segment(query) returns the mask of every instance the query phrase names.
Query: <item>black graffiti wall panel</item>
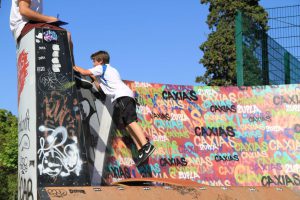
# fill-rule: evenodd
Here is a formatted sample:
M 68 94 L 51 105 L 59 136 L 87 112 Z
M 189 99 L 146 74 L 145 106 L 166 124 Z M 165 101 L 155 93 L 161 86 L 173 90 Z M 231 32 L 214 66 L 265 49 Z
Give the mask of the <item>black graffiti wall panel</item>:
M 37 119 L 37 170 L 39 186 L 72 185 L 88 185 L 89 179 L 86 161 L 86 154 L 83 142 L 82 127 L 79 102 L 77 96 L 75 83 L 73 79 L 71 58 L 68 43 L 66 31 L 57 31 L 46 29 L 36 29 L 35 37 L 36 43 L 36 69 Z

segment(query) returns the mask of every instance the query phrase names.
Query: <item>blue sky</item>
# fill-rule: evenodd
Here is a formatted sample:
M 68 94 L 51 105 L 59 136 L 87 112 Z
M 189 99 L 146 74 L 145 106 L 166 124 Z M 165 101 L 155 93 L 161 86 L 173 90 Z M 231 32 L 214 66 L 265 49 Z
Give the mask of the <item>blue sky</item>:
M 204 69 L 199 63 L 202 53 L 199 49 L 199 45 L 206 40 L 209 31 L 205 22 L 208 12 L 208 7 L 200 4 L 200 0 L 129 0 L 125 1 L 119 0 L 87 0 L 83 1 L 75 0 L 44 0 L 44 13 L 48 15 L 59 15 L 62 20 L 68 21 L 69 25 L 65 26 L 72 34 L 74 46 L 74 51 L 76 64 L 85 68 L 91 68 L 90 54 L 99 50 L 107 50 L 111 55 L 111 65 L 115 66 L 120 72 L 122 79 L 145 82 L 190 85 L 198 85 L 194 82 L 197 75 L 203 75 Z M 9 16 L 11 1 L 3 0 L 0 10 L 0 56 L 1 60 L 0 99 L 0 109 L 6 109 L 17 115 L 17 85 L 16 52 L 15 44 L 9 28 Z M 300 4 L 300 0 L 260 0 L 261 5 L 266 8 Z

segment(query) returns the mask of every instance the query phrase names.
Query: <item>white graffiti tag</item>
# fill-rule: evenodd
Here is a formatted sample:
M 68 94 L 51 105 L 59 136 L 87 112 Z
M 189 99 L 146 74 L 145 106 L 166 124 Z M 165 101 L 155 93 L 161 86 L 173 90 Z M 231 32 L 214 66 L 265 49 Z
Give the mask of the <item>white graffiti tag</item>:
M 82 162 L 79 155 L 79 151 L 77 145 L 77 137 L 73 136 L 70 140 L 68 137 L 67 128 L 60 126 L 54 129 L 51 129 L 44 126 L 40 126 L 38 131 L 52 133 L 45 137 L 40 137 L 40 148 L 38 151 L 39 160 L 42 161 L 38 164 L 38 168 L 41 175 L 46 174 L 52 177 L 60 176 L 64 177 L 69 176 L 71 172 L 75 173 L 78 176 L 81 170 Z M 65 145 L 66 141 L 69 144 Z

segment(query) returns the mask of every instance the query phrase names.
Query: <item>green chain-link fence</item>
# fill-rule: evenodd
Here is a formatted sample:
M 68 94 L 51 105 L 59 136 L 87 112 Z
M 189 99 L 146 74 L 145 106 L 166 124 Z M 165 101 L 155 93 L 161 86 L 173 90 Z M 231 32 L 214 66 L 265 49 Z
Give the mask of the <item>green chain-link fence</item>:
M 237 76 L 237 83 L 239 86 L 246 85 L 244 86 L 259 85 L 270 85 L 300 83 L 300 63 L 298 55 L 294 55 L 297 50 L 300 39 L 300 30 L 298 22 L 288 23 L 290 26 L 285 27 L 286 31 L 293 32 L 294 37 L 288 37 L 289 34 L 285 33 L 286 36 L 282 37 L 281 38 L 279 29 L 283 27 L 278 26 L 277 29 L 270 27 L 271 33 L 280 36 L 274 39 L 270 36 L 248 17 L 239 11 L 238 10 L 236 17 L 236 28 L 235 32 L 236 40 Z M 285 44 L 289 44 L 289 47 L 283 47 L 280 43 L 283 39 L 289 41 Z M 299 35 L 299 39 L 295 40 L 293 39 Z M 280 17 L 277 20 L 282 21 Z

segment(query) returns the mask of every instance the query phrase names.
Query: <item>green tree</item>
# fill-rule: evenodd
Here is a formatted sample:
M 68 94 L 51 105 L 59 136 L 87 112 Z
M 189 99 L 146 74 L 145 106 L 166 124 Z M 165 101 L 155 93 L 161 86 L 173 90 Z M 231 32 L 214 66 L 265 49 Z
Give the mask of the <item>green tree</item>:
M 0 193 L 0 197 L 8 200 L 12 199 L 16 199 L 17 193 L 17 177 L 18 155 L 18 134 L 17 117 L 10 112 L 6 110 L 0 109 Z
M 201 4 L 209 4 L 209 14 L 206 22 L 209 28 L 212 32 L 209 34 L 208 39 L 199 47 L 204 53 L 203 57 L 200 61 L 206 69 L 205 75 L 196 77 L 196 82 L 201 82 L 207 85 L 225 86 L 232 85 L 236 85 L 237 82 L 236 77 L 236 61 L 235 38 L 235 16 L 238 9 L 248 16 L 260 27 L 265 30 L 267 26 L 267 14 L 263 8 L 259 4 L 259 0 L 201 0 Z

